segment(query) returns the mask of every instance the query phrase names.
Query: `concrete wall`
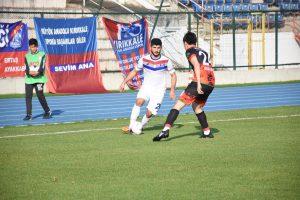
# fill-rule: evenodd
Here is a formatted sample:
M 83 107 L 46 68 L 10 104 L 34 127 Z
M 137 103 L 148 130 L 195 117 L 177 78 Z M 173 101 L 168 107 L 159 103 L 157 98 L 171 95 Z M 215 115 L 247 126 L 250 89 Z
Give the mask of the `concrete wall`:
M 43 0 L 1 0 L 0 3 L 0 7 L 20 8 L 66 8 L 66 0 L 47 0 L 49 1 Z
M 291 69 L 281 69 L 277 70 L 273 69 L 260 70 L 240 71 L 215 71 L 216 81 L 216 85 L 233 84 L 253 83 L 266 82 L 274 82 L 285 81 L 300 80 L 300 68 L 295 68 Z M 0 79 L 0 94 L 7 94 L 24 93 L 24 78 L 7 78 L 3 79 Z M 109 90 L 117 90 L 123 79 L 121 73 L 103 73 L 103 78 L 104 86 Z M 177 72 L 178 82 L 177 86 L 180 87 L 186 86 L 189 81 L 189 72 Z
M 300 48 L 295 39 L 293 32 L 280 32 L 278 35 L 278 60 L 279 64 L 290 63 L 300 63 Z M 221 65 L 233 66 L 232 39 L 232 34 L 225 34 L 221 35 L 220 42 L 220 50 L 216 49 L 215 56 L 216 60 L 216 64 Z M 236 61 L 237 65 L 248 65 L 248 47 L 247 34 L 236 34 Z M 275 64 L 275 33 L 265 33 L 265 56 L 266 64 Z M 260 41 L 262 37 L 262 33 L 253 33 L 252 36 L 253 43 L 252 44 L 252 51 L 253 65 L 258 65 L 262 64 L 262 42 Z

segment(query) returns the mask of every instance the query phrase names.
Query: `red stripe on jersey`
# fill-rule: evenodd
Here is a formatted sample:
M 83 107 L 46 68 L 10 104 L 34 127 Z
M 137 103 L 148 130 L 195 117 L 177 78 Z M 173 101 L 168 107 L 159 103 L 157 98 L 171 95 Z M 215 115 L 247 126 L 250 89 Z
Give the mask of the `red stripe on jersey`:
M 168 63 L 168 60 L 156 60 L 158 61 L 154 60 L 149 60 L 145 58 L 143 58 L 143 62 L 146 62 L 150 64 L 159 65 L 163 65 Z

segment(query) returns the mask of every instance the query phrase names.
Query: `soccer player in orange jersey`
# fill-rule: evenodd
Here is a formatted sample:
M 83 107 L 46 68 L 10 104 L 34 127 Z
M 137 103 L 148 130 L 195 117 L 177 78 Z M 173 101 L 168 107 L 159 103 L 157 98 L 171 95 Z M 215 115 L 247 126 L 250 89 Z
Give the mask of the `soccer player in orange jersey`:
M 213 90 L 215 83 L 215 79 L 213 70 L 212 66 L 210 62 L 208 53 L 202 49 L 196 47 L 197 39 L 196 34 L 188 31 L 183 38 L 184 45 L 186 52 L 186 56 L 189 62 L 190 67 L 193 71 L 193 77 L 192 81 L 181 94 L 178 100 L 170 111 L 166 120 L 165 125 L 163 129 L 158 135 L 153 138 L 153 141 L 159 141 L 164 138 L 169 138 L 169 130 L 178 116 L 181 109 L 188 105 L 192 105 L 194 111 L 202 128 L 203 132 L 200 138 L 213 138 L 213 134 L 210 130 L 207 120 L 205 112 L 204 113 L 203 108 L 209 96 Z

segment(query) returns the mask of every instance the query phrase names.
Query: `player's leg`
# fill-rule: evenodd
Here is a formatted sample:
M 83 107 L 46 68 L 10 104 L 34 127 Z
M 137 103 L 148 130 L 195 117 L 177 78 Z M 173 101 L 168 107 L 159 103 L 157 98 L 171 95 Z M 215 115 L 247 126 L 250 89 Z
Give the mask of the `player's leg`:
M 168 138 L 169 136 L 169 130 L 173 125 L 177 118 L 181 109 L 185 107 L 186 103 L 179 99 L 175 104 L 171 110 L 170 111 L 168 115 L 163 129 L 158 135 L 153 138 L 153 141 L 159 141 L 164 138 Z
M 161 106 L 165 93 L 165 89 L 161 90 L 159 90 L 151 92 L 151 94 L 148 105 L 147 104 L 147 109 L 146 113 L 143 117 L 141 122 L 142 128 L 148 123 L 153 116 L 156 116 Z
M 193 109 L 200 124 L 203 131 L 203 135 L 202 133 L 201 138 L 212 138 L 214 137 L 209 127 L 206 115 L 203 109 L 203 107 L 205 103 L 203 102 L 199 103 L 195 102 L 192 105 Z
M 33 88 L 34 88 L 33 84 L 25 84 L 25 89 L 26 105 L 26 115 L 24 119 L 22 120 L 32 120 L 32 104 Z
M 148 89 L 143 86 L 142 86 L 139 91 L 136 98 L 136 101 L 132 109 L 130 117 L 130 121 L 129 126 L 122 127 L 122 131 L 125 133 L 127 133 L 131 132 L 132 128 L 136 123 L 138 117 L 139 117 L 141 106 L 143 106 L 144 102 L 148 100 Z
M 143 117 L 141 122 L 141 126 L 143 129 L 150 120 L 153 116 L 153 115 L 150 110 L 147 109 L 146 113 Z
M 210 86 L 202 84 L 202 91 L 205 93 L 201 94 L 197 95 L 197 96 L 194 103 L 193 102 L 192 107 L 195 113 L 203 131 L 203 133 L 201 136 L 201 138 L 212 138 L 214 137 L 210 129 L 208 124 L 206 115 L 203 109 L 209 96 L 213 90 L 214 88 Z
M 143 105 L 145 101 L 145 99 L 143 98 L 137 98 L 134 106 L 133 106 L 130 118 L 130 122 L 129 129 L 131 129 L 131 128 L 136 122 L 138 117 L 139 117 L 141 106 L 143 106 Z
M 51 112 L 45 97 L 44 94 L 43 88 L 44 84 L 42 83 L 38 83 L 34 85 L 37 96 L 40 103 L 44 110 L 44 114 L 43 117 L 44 119 L 48 119 L 51 118 Z
M 197 93 L 198 95 L 197 88 L 197 83 L 193 82 L 191 82 L 187 87 L 184 92 L 180 95 L 179 100 L 178 100 L 170 111 L 167 118 L 163 129 L 158 135 L 153 138 L 153 141 L 159 141 L 163 138 L 167 138 L 169 135 L 169 130 L 173 125 L 177 118 L 181 109 L 188 105 L 192 104 L 195 100 Z

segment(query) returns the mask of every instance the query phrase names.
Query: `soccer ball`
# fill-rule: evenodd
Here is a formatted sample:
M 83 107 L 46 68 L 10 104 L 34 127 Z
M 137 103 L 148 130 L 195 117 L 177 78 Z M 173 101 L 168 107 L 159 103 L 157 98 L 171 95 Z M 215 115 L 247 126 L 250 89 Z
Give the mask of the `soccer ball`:
M 142 132 L 142 126 L 141 122 L 136 122 L 132 127 L 132 129 L 131 129 L 133 133 L 133 134 L 140 135 Z

